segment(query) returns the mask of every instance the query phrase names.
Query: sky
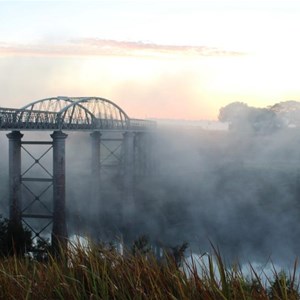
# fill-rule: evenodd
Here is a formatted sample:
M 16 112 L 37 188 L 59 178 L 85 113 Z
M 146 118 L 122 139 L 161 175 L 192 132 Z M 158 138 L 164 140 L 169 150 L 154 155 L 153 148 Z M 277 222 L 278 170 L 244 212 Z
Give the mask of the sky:
M 300 85 L 298 80 L 300 44 L 300 1 L 296 0 L 148 0 L 48 1 L 0 1 L 0 107 L 19 107 L 35 100 L 56 96 L 96 96 L 110 99 L 123 108 L 130 117 L 197 120 L 216 120 L 221 107 L 235 101 L 245 102 L 253 106 L 264 107 L 283 101 L 300 99 Z

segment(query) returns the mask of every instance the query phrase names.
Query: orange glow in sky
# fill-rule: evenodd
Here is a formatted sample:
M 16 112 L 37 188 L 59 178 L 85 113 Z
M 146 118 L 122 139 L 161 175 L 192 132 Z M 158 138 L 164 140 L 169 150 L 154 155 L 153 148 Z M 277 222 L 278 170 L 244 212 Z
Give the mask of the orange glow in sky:
M 242 101 L 254 106 L 264 107 L 281 101 L 300 100 L 300 86 L 298 81 L 300 44 L 298 37 L 300 26 L 300 5 L 298 1 L 217 0 L 151 1 L 104 0 L 97 1 L 0 1 L 0 107 L 19 107 L 31 101 L 53 96 L 97 96 L 110 99 L 122 107 L 130 116 L 138 118 L 197 119 L 217 119 L 219 108 L 231 102 Z

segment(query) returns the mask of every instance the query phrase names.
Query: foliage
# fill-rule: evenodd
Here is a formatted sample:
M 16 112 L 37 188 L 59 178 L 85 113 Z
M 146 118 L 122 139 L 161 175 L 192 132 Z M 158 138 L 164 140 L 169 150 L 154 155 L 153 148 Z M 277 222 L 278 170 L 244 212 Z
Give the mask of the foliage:
M 275 269 L 274 274 L 274 279 L 271 283 L 271 287 L 269 289 L 269 295 L 270 299 L 287 299 L 296 300 L 300 299 L 300 297 L 298 293 L 298 286 L 295 285 L 295 277 L 293 276 L 292 278 L 288 278 L 287 274 L 283 271 L 277 273 Z
M 219 121 L 224 122 L 236 123 L 239 122 L 244 119 L 247 113 L 249 108 L 247 104 L 242 102 L 234 102 L 229 104 L 224 107 L 220 108 L 219 115 Z
M 300 124 L 300 102 L 291 100 L 290 101 L 286 101 L 277 103 L 272 106 L 269 107 L 269 109 L 278 115 L 281 120 L 288 126 L 293 127 L 298 127 Z
M 234 102 L 220 109 L 219 118 L 221 122 L 229 122 L 229 129 L 259 134 L 270 134 L 283 127 L 283 123 L 278 116 L 272 109 L 266 108 L 259 108 L 251 107 L 244 103 L 240 102 Z
M 146 235 L 142 235 L 142 236 L 138 238 L 138 239 L 133 242 L 132 249 L 132 254 L 135 255 L 140 254 L 144 255 L 150 252 L 151 251 L 151 247 L 150 246 L 148 237 Z
M 31 235 L 31 231 L 23 227 L 22 224 L 12 222 L 6 219 L 0 219 L 0 256 L 3 257 L 11 256 L 12 255 L 23 256 L 26 252 L 31 250 L 32 244 Z
M 176 266 L 179 268 L 182 264 L 184 260 L 185 251 L 186 251 L 188 247 L 188 243 L 186 242 L 183 243 L 183 244 L 175 246 L 176 247 L 171 247 L 171 253 L 169 253 L 169 255 L 173 260 Z
M 51 252 L 52 254 L 53 250 L 50 242 L 48 239 L 38 238 L 35 244 L 31 246 L 31 252 L 30 250 L 33 259 L 37 261 L 43 262 L 47 262 L 49 258 L 49 255 L 47 255 Z

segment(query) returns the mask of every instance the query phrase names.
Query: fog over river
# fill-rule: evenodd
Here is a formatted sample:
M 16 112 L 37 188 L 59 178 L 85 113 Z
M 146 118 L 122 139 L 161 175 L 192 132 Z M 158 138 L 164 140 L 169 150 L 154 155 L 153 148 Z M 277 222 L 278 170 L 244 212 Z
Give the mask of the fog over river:
M 164 124 L 151 134 L 151 172 L 146 176 L 135 176 L 134 203 L 128 204 L 120 191 L 123 173 L 102 168 L 101 172 L 100 195 L 96 199 L 90 197 L 91 185 L 91 151 L 90 137 L 88 133 L 69 133 L 66 146 L 67 186 L 67 209 L 69 234 L 77 233 L 89 235 L 98 240 L 114 240 L 128 230 L 132 239 L 146 234 L 151 242 L 164 246 L 173 246 L 188 242 L 193 252 L 202 253 L 211 249 L 210 242 L 218 246 L 225 257 L 232 260 L 263 262 L 271 256 L 275 262 L 290 262 L 299 255 L 300 245 L 300 135 L 297 129 L 286 128 L 267 135 L 257 135 L 243 132 L 222 130 L 207 130 L 197 126 L 168 126 Z M 7 216 L 8 210 L 8 141 L 3 131 L 0 138 L 1 147 L 0 176 L 1 209 L 3 216 Z M 50 140 L 49 132 L 37 134 L 25 133 L 23 140 L 41 139 Z M 45 166 L 51 168 L 51 152 L 40 161 Z M 32 163 L 31 159 L 25 152 L 22 157 L 24 168 Z M 28 191 L 24 191 L 24 203 L 28 196 Z M 117 149 L 116 156 L 122 153 Z M 107 150 L 103 147 L 102 154 Z

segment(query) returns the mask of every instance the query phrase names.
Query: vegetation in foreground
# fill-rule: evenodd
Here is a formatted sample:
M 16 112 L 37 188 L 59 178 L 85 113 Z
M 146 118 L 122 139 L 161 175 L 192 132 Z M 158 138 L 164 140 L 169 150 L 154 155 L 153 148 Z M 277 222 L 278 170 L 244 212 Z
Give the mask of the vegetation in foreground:
M 218 251 L 213 247 L 214 255 L 207 255 L 207 264 L 199 264 L 201 259 L 193 261 L 188 264 L 184 263 L 184 257 L 180 260 L 174 253 L 183 254 L 184 247 L 180 247 L 159 259 L 152 254 L 150 248 L 145 248 L 145 243 L 135 243 L 131 250 L 126 253 L 121 254 L 112 247 L 97 245 L 86 247 L 77 244 L 69 247 L 58 260 L 49 254 L 47 261 L 42 262 L 28 257 L 9 256 L 0 259 L 0 299 L 137 299 L 273 299 L 300 299 L 298 288 L 299 283 L 296 277 L 297 261 L 292 272 L 289 276 L 282 272 L 277 273 L 274 269 L 274 275 L 264 283 L 261 277 L 252 269 L 251 275 L 245 276 L 238 267 L 226 268 Z
M 33 246 L 30 231 L 20 225 L 18 226 L 0 218 L 0 299 L 85 299 L 205 299 L 234 299 L 238 300 L 255 299 L 300 299 L 298 271 L 296 259 L 292 273 L 277 272 L 274 267 L 272 278 L 267 278 L 265 274 L 259 275 L 250 264 L 250 274 L 244 275 L 239 266 L 227 267 L 222 259 L 219 250 L 212 245 L 212 254 L 206 254 L 198 257 L 193 255 L 186 259 L 184 255 L 187 248 L 187 243 L 172 248 L 166 249 L 163 255 L 155 255 L 147 237 L 143 236 L 134 242 L 130 248 L 124 251 L 118 251 L 111 245 L 93 244 L 83 245 L 78 242 L 73 244 L 69 243 L 68 248 L 61 248 L 59 252 L 53 252 L 47 243 L 41 243 Z

